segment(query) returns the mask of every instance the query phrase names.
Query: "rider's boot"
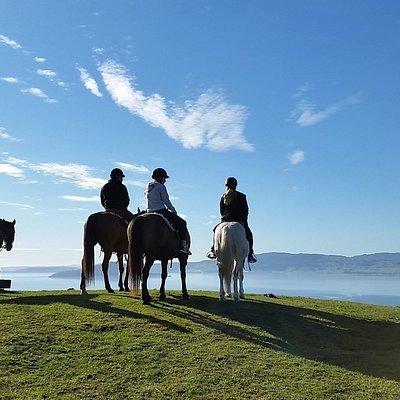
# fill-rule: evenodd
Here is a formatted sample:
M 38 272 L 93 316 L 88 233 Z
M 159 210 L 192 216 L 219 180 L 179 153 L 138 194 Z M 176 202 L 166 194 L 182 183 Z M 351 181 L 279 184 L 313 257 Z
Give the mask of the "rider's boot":
M 214 250 L 214 246 L 212 246 L 210 250 L 207 254 L 207 256 L 206 254 L 207 258 L 212 259 L 216 259 L 215 251 Z
M 248 256 L 248 261 L 249 263 L 253 263 L 257 262 L 257 259 L 254 253 L 252 251 Z
M 184 253 L 185 254 L 191 255 L 192 253 L 190 252 L 188 244 L 186 240 L 181 240 L 181 247 L 180 252 Z

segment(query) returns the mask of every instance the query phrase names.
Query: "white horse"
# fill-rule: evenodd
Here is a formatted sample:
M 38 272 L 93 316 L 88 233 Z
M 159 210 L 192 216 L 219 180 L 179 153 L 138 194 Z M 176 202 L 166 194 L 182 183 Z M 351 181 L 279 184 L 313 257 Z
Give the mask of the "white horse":
M 225 291 L 230 297 L 231 293 L 231 283 L 233 274 L 234 290 L 234 299 L 237 301 L 244 298 L 243 279 L 244 262 L 249 252 L 249 244 L 246 236 L 244 227 L 239 222 L 225 222 L 218 225 L 215 231 L 215 237 L 214 244 L 216 257 L 219 270 L 220 285 L 220 289 L 219 293 L 221 301 L 225 300 Z M 238 279 L 239 281 L 239 291 L 238 288 Z

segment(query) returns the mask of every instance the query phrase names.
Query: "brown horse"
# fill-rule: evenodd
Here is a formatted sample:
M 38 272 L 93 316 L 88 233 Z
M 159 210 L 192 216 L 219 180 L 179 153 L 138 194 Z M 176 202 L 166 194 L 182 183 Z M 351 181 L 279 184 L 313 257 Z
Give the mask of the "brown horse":
M 14 240 L 15 238 L 15 227 L 16 221 L 14 220 L 11 222 L 7 221 L 3 219 L 0 219 L 0 251 L 3 247 L 4 248 L 8 251 L 12 250 Z
M 186 268 L 188 255 L 180 252 L 179 240 L 176 233 L 167 224 L 162 216 L 150 213 L 138 217 L 129 224 L 128 229 L 128 240 L 129 244 L 128 255 L 128 268 L 134 291 L 139 288 L 140 278 L 142 281 L 142 299 L 144 304 L 150 304 L 151 298 L 147 286 L 147 282 L 149 275 L 150 269 L 155 260 L 160 260 L 162 269 L 161 276 L 162 280 L 160 290 L 160 300 L 166 299 L 165 290 L 165 283 L 167 276 L 168 261 L 178 257 L 180 264 L 180 271 L 182 287 L 182 295 L 185 300 L 189 298 L 186 286 Z M 190 246 L 190 237 L 188 233 L 186 239 Z
M 98 212 L 89 216 L 84 227 L 84 253 L 82 261 L 82 268 L 80 288 L 82 294 L 87 294 L 86 287 L 86 278 L 90 283 L 94 278 L 95 263 L 94 260 L 94 245 L 99 244 L 104 252 L 104 256 L 102 264 L 102 271 L 104 276 L 105 288 L 109 293 L 114 293 L 109 281 L 108 272 L 109 262 L 113 253 L 117 253 L 119 268 L 119 281 L 118 285 L 120 291 L 129 291 L 128 282 L 128 268 L 123 285 L 123 274 L 124 270 L 123 261 L 123 255 L 128 253 L 127 224 L 122 218 L 115 214 L 106 212 Z

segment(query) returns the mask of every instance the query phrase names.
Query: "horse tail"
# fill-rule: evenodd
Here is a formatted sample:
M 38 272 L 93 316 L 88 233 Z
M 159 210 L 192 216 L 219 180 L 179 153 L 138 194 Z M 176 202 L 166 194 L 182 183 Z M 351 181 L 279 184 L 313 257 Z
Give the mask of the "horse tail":
M 143 260 L 144 252 L 142 236 L 143 230 L 143 218 L 137 217 L 131 224 L 128 230 L 128 240 L 129 244 L 128 251 L 128 265 L 129 275 L 133 291 L 138 291 L 140 284 L 141 276 L 143 265 Z
M 97 242 L 95 230 L 96 222 L 96 214 L 91 214 L 88 218 L 84 226 L 84 253 L 82 261 L 82 272 L 88 281 L 89 282 L 94 280 L 95 265 L 94 258 L 94 247 Z

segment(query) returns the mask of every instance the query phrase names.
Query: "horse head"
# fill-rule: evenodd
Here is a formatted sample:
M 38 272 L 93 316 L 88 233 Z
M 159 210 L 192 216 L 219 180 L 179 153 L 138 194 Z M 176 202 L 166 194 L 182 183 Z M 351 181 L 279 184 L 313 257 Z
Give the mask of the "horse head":
M 4 246 L 7 251 L 9 251 L 12 249 L 14 240 L 15 238 L 15 227 L 16 221 L 9 222 L 5 220 L 0 219 L 0 231 L 1 239 L 5 244 Z

